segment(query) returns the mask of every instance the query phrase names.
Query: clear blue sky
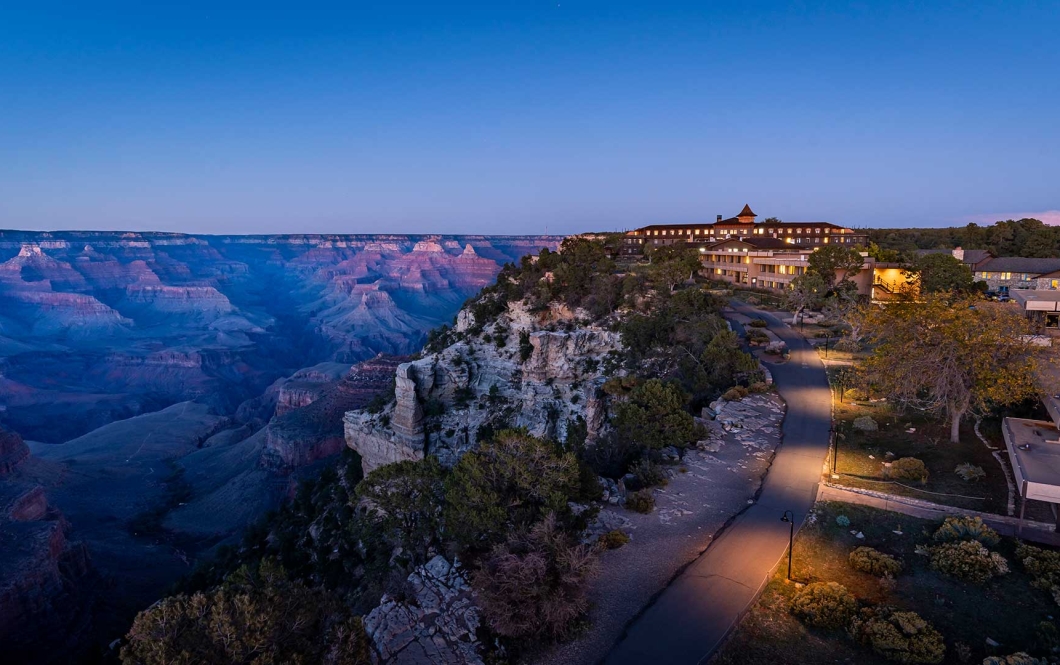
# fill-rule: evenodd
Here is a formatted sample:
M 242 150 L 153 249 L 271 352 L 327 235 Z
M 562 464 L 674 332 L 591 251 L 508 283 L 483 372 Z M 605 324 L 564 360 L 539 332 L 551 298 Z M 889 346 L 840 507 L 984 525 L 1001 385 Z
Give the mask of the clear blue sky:
M 1011 213 L 1060 210 L 1060 3 L 1046 2 L 693 2 L 637 1 L 409 2 L 381 1 L 326 4 L 206 3 L 7 2 L 0 6 L 0 228 L 95 228 L 247 233 L 300 232 L 536 233 L 631 227 L 647 223 L 711 220 L 749 203 L 760 215 L 871 226 L 943 225 Z

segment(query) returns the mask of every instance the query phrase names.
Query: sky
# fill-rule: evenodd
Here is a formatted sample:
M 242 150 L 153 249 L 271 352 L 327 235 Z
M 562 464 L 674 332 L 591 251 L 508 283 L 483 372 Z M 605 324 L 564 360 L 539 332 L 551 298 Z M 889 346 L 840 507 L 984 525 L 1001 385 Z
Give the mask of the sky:
M 0 228 L 162 230 L 196 233 L 564 233 L 699 221 L 734 215 L 747 202 L 758 214 L 793 221 L 823 220 L 853 226 L 942 226 L 1034 215 L 1060 222 L 1060 2 L 761 2 L 573 1 L 255 3 L 0 2 Z

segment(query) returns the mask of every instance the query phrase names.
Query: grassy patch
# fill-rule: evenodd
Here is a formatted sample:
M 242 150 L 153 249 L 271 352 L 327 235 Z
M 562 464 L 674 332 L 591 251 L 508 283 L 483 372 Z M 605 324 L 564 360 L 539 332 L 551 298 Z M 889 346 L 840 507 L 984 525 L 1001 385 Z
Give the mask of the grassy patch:
M 832 481 L 838 484 L 890 493 L 947 505 L 1007 515 L 1007 484 L 1001 468 L 991 453 L 975 435 L 972 421 L 962 425 L 960 444 L 950 444 L 948 426 L 919 414 L 896 415 L 885 403 L 848 403 L 835 404 L 835 414 L 840 437 L 837 470 L 841 477 Z M 914 457 L 924 462 L 929 472 L 928 481 L 923 484 L 907 481 L 890 482 L 885 465 L 889 452 L 895 458 Z M 978 481 L 968 483 L 954 471 L 963 462 L 981 467 L 986 475 Z M 854 418 L 870 415 L 879 425 L 878 432 L 863 432 L 853 428 Z
M 1024 650 L 1044 656 L 1037 642 L 1038 625 L 1058 615 L 1058 608 L 1046 592 L 1030 586 L 1031 580 L 1014 557 L 1015 541 L 1005 538 L 996 549 L 1008 559 L 1012 572 L 981 587 L 943 576 L 931 569 L 928 558 L 915 553 L 916 544 L 927 544 L 939 523 L 843 503 L 822 503 L 817 505 L 815 522 L 804 526 L 794 544 L 793 575 L 798 582 L 839 582 L 855 595 L 862 605 L 887 605 L 917 612 L 943 634 L 947 646 L 946 663 L 958 663 L 956 643 L 967 645 L 971 657 L 967 662 L 977 663 L 987 656 Z M 790 602 L 796 591 L 795 585 L 785 581 L 786 566 L 781 566 L 759 600 L 712 662 L 716 665 L 775 665 L 791 663 L 858 663 L 881 664 L 888 662 L 853 642 L 844 631 L 821 631 L 807 628 L 790 613 Z M 903 561 L 905 571 L 892 583 L 883 583 L 876 577 L 854 570 L 847 561 L 851 551 L 866 544 Z M 838 515 L 848 516 L 851 525 L 843 527 L 835 523 Z M 1003 645 L 996 650 L 986 646 L 987 637 Z M 857 539 L 850 530 L 863 532 L 865 539 Z

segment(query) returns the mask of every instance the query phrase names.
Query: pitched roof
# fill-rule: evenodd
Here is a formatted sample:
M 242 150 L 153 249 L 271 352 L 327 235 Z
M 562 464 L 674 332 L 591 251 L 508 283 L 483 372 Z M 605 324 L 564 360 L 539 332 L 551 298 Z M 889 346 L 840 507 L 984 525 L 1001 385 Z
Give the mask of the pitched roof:
M 994 255 L 988 250 L 964 250 L 964 263 L 975 265 L 991 258 Z
M 980 250 L 964 250 L 962 263 L 973 265 L 980 263 L 993 256 L 989 250 Z M 954 250 L 946 249 L 918 249 L 915 253 L 919 256 L 938 254 L 945 254 L 952 255 Z
M 752 216 L 752 217 L 756 216 L 754 212 L 749 208 L 749 204 L 745 204 L 745 205 L 741 211 L 736 217 Z
M 1060 258 L 999 257 L 998 257 L 988 260 L 978 267 L 978 271 L 1027 273 L 1038 275 L 1054 272 L 1060 270 Z

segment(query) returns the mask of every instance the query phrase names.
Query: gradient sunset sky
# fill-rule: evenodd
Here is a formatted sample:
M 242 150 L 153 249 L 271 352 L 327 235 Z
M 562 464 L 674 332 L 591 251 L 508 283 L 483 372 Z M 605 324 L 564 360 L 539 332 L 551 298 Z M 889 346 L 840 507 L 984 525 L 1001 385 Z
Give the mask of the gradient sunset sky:
M 747 202 L 759 214 L 793 221 L 824 220 L 855 226 L 939 226 L 1032 214 L 1060 221 L 1060 2 L 1043 2 L 502 2 L 438 2 L 267 3 L 3 3 L 0 7 L 0 228 L 45 229 L 87 228 L 226 233 L 537 233 L 630 228 L 649 223 L 680 223 L 733 215 Z

